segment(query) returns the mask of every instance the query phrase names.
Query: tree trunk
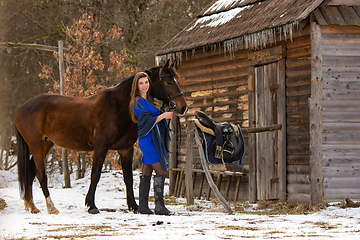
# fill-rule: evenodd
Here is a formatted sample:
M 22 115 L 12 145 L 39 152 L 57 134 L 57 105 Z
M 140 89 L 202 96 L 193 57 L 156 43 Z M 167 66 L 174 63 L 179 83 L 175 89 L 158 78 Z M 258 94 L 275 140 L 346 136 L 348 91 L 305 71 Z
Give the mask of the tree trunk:
M 71 188 L 70 178 L 70 174 L 68 164 L 67 153 L 67 149 L 62 149 L 62 160 L 63 166 L 64 180 L 65 184 L 64 188 Z

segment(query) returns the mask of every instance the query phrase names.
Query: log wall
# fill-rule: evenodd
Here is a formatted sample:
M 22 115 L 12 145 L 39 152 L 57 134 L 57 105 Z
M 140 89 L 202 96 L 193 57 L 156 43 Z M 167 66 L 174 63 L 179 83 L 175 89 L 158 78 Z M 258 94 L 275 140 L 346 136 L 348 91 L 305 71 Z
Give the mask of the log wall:
M 182 62 L 178 67 L 178 72 L 181 77 L 180 81 L 182 90 L 186 97 L 189 107 L 187 114 L 180 119 L 181 127 L 182 131 L 177 150 L 177 168 L 185 168 L 186 152 L 186 134 L 185 132 L 187 119 L 195 117 L 197 111 L 203 111 L 216 122 L 230 122 L 238 124 L 243 128 L 249 127 L 248 116 L 248 90 L 247 86 L 248 80 L 248 55 L 249 51 L 242 51 L 231 55 L 223 53 L 222 49 L 214 49 L 208 51 L 198 50 L 194 55 L 190 54 L 183 56 Z M 215 170 L 228 170 L 247 173 L 249 166 L 248 155 L 246 154 L 241 165 L 237 164 L 229 164 L 225 167 L 221 166 L 210 165 L 210 169 Z M 229 199 L 234 199 L 237 177 L 227 177 L 221 182 L 220 192 L 224 194 L 227 184 L 227 180 L 231 182 L 230 186 Z M 248 176 L 241 176 L 240 189 L 237 199 L 248 199 Z M 194 169 L 201 169 L 200 159 L 197 147 L 194 142 L 193 155 Z M 197 173 L 194 190 L 195 197 L 198 197 L 199 187 L 201 175 Z M 205 182 L 201 192 L 202 197 L 207 195 L 208 188 Z M 247 144 L 247 135 L 244 135 L 246 144 Z M 214 176 L 214 180 L 218 181 L 217 176 Z
M 311 92 L 311 49 L 310 36 L 306 35 L 295 39 L 287 44 L 286 69 L 286 101 L 287 123 L 287 189 L 288 199 L 305 202 L 309 202 L 310 198 L 310 187 L 309 183 L 310 163 L 310 152 L 309 148 L 310 142 L 309 115 L 308 99 Z
M 360 199 L 360 93 L 360 27 L 322 27 L 323 80 L 323 169 L 325 200 L 342 200 L 347 197 L 356 199 Z

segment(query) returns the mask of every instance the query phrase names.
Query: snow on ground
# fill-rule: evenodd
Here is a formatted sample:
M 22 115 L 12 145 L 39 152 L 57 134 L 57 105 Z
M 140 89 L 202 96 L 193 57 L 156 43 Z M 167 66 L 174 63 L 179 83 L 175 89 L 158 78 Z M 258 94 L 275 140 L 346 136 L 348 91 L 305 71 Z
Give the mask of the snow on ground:
M 141 215 L 128 212 L 126 203 L 125 190 L 122 173 L 117 171 L 103 173 L 96 192 L 95 201 L 102 213 L 95 215 L 89 215 L 84 205 L 85 197 L 89 184 L 89 176 L 80 180 L 72 180 L 72 189 L 62 189 L 62 177 L 49 179 L 50 192 L 55 205 L 60 211 L 60 215 L 49 215 L 46 210 L 44 198 L 38 183 L 34 182 L 34 201 L 36 205 L 42 212 L 38 214 L 31 214 L 24 210 L 23 203 L 19 196 L 16 172 L 0 171 L 0 198 L 4 198 L 8 206 L 4 210 L 0 210 L 0 239 L 150 239 L 203 239 L 207 240 L 216 239 L 236 239 L 241 238 L 264 239 L 345 239 L 360 239 L 360 208 L 343 209 L 333 206 L 319 212 L 305 215 L 254 215 L 252 209 L 245 209 L 245 213 L 237 213 L 230 215 L 223 212 L 221 207 L 212 202 L 197 199 L 194 206 L 186 206 L 186 198 L 172 199 L 175 204 L 167 205 L 169 209 L 177 213 L 173 216 Z M 138 197 L 139 171 L 134 171 L 134 182 L 135 196 Z M 150 201 L 150 207 L 154 209 L 154 203 Z M 152 190 L 149 196 L 153 196 Z

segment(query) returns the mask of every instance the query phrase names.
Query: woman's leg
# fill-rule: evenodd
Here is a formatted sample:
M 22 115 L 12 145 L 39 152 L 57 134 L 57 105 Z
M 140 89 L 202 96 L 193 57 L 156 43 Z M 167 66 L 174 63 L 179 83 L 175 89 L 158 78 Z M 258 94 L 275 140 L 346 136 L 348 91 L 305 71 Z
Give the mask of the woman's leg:
M 160 215 L 172 215 L 175 214 L 171 212 L 165 207 L 163 198 L 164 186 L 165 178 L 168 172 L 163 170 L 160 163 L 156 163 L 151 165 L 154 170 L 155 170 L 156 174 L 154 177 L 154 188 L 155 208 L 155 214 Z
M 145 176 L 151 176 L 152 174 L 153 169 L 152 165 L 143 164 L 142 171 L 142 175 Z
M 153 214 L 153 211 L 149 209 L 148 205 L 148 201 L 150 186 L 152 171 L 153 170 L 151 166 L 152 165 L 149 165 L 143 164 L 142 172 L 142 176 L 140 176 L 139 196 L 139 206 L 137 212 L 143 214 Z
M 161 165 L 160 162 L 158 162 L 151 165 L 151 166 L 153 170 L 155 170 L 156 175 L 165 175 L 165 176 L 167 175 L 167 171 L 165 171 L 163 170 Z

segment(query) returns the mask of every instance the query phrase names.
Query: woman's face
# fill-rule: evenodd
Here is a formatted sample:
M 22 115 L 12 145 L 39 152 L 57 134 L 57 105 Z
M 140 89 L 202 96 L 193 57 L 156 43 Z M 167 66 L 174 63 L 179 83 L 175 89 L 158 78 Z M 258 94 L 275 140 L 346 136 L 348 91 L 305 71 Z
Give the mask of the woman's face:
M 147 92 L 149 89 L 149 81 L 147 77 L 142 77 L 144 78 L 140 78 L 138 82 L 138 88 L 140 93 L 142 97 L 146 98 Z

